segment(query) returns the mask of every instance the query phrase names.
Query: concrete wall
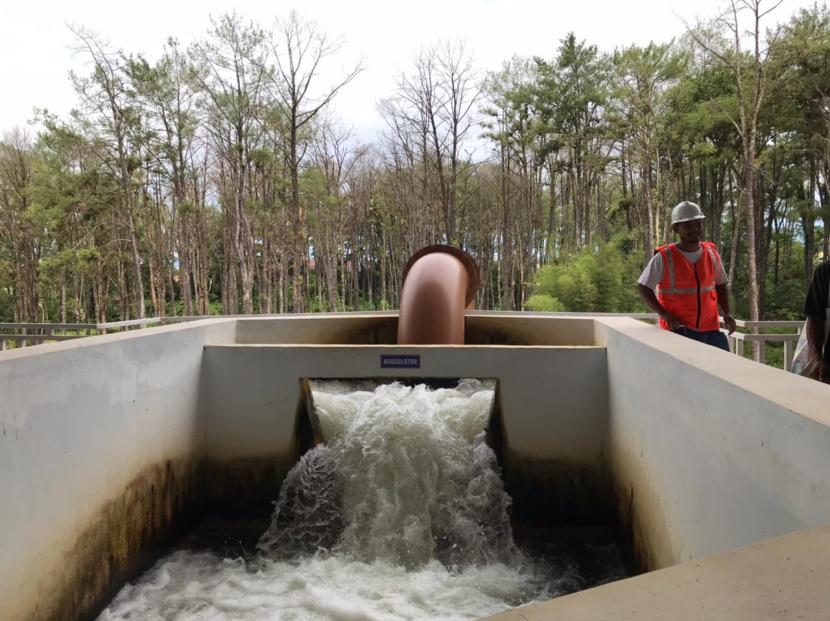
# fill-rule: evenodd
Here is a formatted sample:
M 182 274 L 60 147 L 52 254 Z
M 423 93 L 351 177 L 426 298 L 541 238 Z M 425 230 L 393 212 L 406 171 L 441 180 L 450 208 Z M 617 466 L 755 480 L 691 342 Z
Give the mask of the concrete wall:
M 203 344 L 233 342 L 234 321 L 207 321 L 0 352 L 0 606 L 0 620 L 72 619 L 94 608 L 110 586 L 136 562 L 147 543 L 158 543 L 186 517 L 198 500 L 205 425 L 197 416 Z
M 481 346 L 449 347 L 240 345 L 207 347 L 205 365 L 208 410 L 208 458 L 214 466 L 211 478 L 220 497 L 232 482 L 223 480 L 223 473 L 233 473 L 237 494 L 241 481 L 252 486 L 247 494 L 251 499 L 262 495 L 261 485 L 270 485 L 275 496 L 281 472 L 262 470 L 275 463 L 291 465 L 296 458 L 295 432 L 303 378 L 461 378 L 497 378 L 507 451 L 504 456 L 508 489 L 514 493 L 517 510 L 537 511 L 539 499 L 545 499 L 544 509 L 556 509 L 560 519 L 571 519 L 576 513 L 591 515 L 601 500 L 598 490 L 602 477 L 602 441 L 606 433 L 606 400 L 605 349 L 594 347 L 515 347 Z M 382 369 L 381 355 L 420 355 L 420 369 Z M 534 484 L 544 481 L 548 484 L 547 493 Z M 532 498 L 537 505 L 526 505 Z
M 241 344 L 390 344 L 396 343 L 397 327 L 397 312 L 384 312 L 382 313 L 350 313 L 286 315 L 282 316 L 241 318 L 237 320 L 237 330 L 236 343 Z
M 381 344 L 392 345 L 397 343 L 397 311 L 379 313 L 350 313 L 293 315 L 274 317 L 239 318 L 237 325 L 237 344 L 339 344 L 344 345 Z M 595 337 L 593 322 L 589 317 L 579 314 L 554 315 L 538 313 L 467 311 L 465 325 L 465 343 L 469 345 L 490 344 L 505 345 L 588 346 L 593 346 Z
M 721 552 L 830 521 L 830 387 L 708 347 L 630 319 L 597 319 L 597 340 L 607 344 L 609 385 L 608 439 L 611 467 L 623 515 L 628 522 L 645 565 L 652 570 Z

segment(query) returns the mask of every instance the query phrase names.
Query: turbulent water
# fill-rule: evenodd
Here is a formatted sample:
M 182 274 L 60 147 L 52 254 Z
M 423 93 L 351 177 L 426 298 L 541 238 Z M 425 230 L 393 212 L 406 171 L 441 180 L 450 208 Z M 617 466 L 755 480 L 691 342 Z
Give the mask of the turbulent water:
M 356 390 L 354 384 L 315 382 L 311 392 L 326 443 L 307 452 L 286 478 L 270 526 L 257 545 L 257 555 L 233 559 L 206 552 L 178 551 L 163 559 L 134 585 L 127 585 L 101 615 L 100 620 L 328 620 L 477 619 L 538 598 L 547 598 L 576 589 L 580 580 L 571 566 L 554 567 L 528 558 L 514 544 L 507 512 L 511 501 L 503 488 L 494 454 L 484 440 L 494 395 L 492 383 L 463 379 L 456 388 L 432 390 L 423 385 L 412 387 L 396 383 Z

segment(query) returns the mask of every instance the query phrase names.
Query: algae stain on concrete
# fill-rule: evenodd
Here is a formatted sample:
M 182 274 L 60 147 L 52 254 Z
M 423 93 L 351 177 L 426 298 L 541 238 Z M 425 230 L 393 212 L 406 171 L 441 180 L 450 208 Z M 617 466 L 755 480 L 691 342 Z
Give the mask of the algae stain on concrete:
M 673 534 L 659 495 L 655 492 L 645 467 L 637 458 L 636 453 L 628 453 L 618 450 L 614 452 L 613 490 L 617 511 L 618 520 L 628 547 L 633 551 L 634 561 L 638 572 L 647 572 L 671 566 L 683 560 L 677 558 L 672 546 Z
M 204 469 L 199 459 L 178 458 L 148 467 L 128 484 L 120 496 L 106 503 L 86 526 L 81 529 L 72 548 L 65 556 L 62 572 L 44 579 L 39 586 L 39 600 L 23 618 L 39 621 L 62 621 L 94 619 L 125 582 L 139 575 L 153 563 L 163 551 L 185 532 L 202 512 L 204 477 Z
M 263 455 L 256 457 L 228 460 L 213 460 L 195 456 L 170 460 L 148 467 L 127 485 L 119 497 L 107 502 L 78 533 L 71 548 L 64 556 L 61 570 L 43 577 L 38 584 L 37 601 L 27 604 L 19 601 L 13 618 L 28 621 L 83 621 L 95 619 L 125 583 L 140 576 L 210 511 L 220 514 L 247 515 L 270 515 L 272 501 L 276 496 L 282 479 L 295 460 L 294 456 Z

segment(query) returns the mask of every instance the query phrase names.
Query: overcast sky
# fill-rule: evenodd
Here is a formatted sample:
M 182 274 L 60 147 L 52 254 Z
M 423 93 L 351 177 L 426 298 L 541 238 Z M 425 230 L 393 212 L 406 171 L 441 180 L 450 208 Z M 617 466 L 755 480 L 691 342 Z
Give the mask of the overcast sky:
M 478 71 L 496 70 L 513 55 L 552 57 L 562 37 L 569 31 L 606 51 L 633 43 L 665 42 L 684 33 L 684 20 L 692 24 L 697 17 L 713 18 L 725 4 L 720 0 L 565 0 L 417 0 L 413 3 L 393 0 L 320 0 L 259 2 L 207 0 L 146 0 L 134 3 L 92 0 L 0 0 L 0 134 L 31 119 L 33 107 L 43 107 L 65 116 L 77 101 L 68 79 L 70 68 L 84 73 L 83 59 L 72 54 L 73 35 L 66 24 L 80 25 L 107 36 L 114 48 L 156 59 L 167 38 L 173 36 L 186 45 L 205 34 L 213 17 L 233 9 L 267 27 L 293 9 L 332 37 L 342 37 L 345 43 L 330 67 L 349 66 L 361 58 L 366 70 L 335 99 L 337 115 L 367 142 L 382 125 L 375 107 L 378 100 L 393 94 L 396 75 L 410 69 L 418 50 L 446 39 L 464 41 Z M 782 22 L 799 9 L 812 4 L 812 0 L 785 0 L 768 23 Z

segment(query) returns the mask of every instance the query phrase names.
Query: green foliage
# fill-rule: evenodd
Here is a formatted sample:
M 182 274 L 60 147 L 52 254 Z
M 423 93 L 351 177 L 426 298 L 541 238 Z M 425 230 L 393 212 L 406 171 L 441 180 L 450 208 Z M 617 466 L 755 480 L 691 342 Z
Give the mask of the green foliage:
M 643 310 L 636 292 L 635 284 L 640 268 L 632 255 L 625 255 L 620 249 L 626 239 L 620 238 L 609 244 L 602 245 L 595 251 L 586 250 L 557 264 L 545 266 L 538 272 L 534 294 L 526 303 L 528 310 L 541 311 L 602 312 L 633 312 Z
M 561 312 L 567 310 L 563 304 L 557 298 L 547 294 L 534 294 L 526 301 L 525 306 L 527 310 L 538 312 Z

